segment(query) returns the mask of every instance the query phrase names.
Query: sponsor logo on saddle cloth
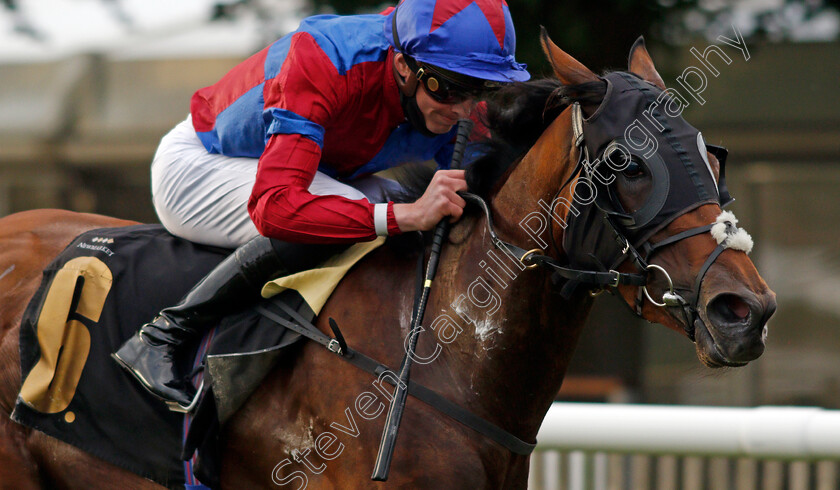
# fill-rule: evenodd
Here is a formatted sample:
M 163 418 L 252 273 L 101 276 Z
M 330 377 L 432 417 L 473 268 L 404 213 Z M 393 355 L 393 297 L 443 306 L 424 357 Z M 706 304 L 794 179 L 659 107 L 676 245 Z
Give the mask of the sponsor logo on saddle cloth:
M 270 281 L 263 288 L 261 293 L 264 298 L 269 298 L 289 289 L 296 290 L 304 299 L 314 313 L 318 314 L 340 281 L 353 265 L 385 242 L 385 237 L 379 237 L 373 241 L 354 244 L 343 252 L 327 260 L 321 267 L 304 271 Z
M 113 256 L 115 252 L 110 248 L 105 245 L 115 244 L 113 238 L 98 237 L 94 237 L 90 239 L 90 243 L 85 242 L 87 241 L 82 241 L 76 245 L 78 248 L 95 251 L 99 251 L 105 253 L 108 257 Z

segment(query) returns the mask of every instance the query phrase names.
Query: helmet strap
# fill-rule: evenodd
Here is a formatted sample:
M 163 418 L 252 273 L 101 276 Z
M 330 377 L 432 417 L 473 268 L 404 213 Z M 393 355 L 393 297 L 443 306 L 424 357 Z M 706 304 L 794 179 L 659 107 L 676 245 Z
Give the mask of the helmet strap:
M 431 137 L 440 136 L 428 130 L 426 125 L 425 118 L 418 106 L 415 96 L 409 97 L 401 93 L 400 96 L 401 104 L 406 117 L 413 127 L 416 130 L 427 137 Z
M 418 106 L 416 96 L 419 82 L 413 70 L 405 79 L 396 68 L 396 60 L 393 63 L 393 71 L 395 80 L 400 91 L 400 100 L 405 116 L 415 130 L 428 137 L 438 136 L 429 130 L 426 125 L 425 118 Z
M 394 76 L 400 92 L 400 100 L 405 116 L 412 126 L 416 130 L 426 137 L 433 137 L 438 135 L 428 130 L 424 116 L 417 103 L 416 96 L 419 82 L 413 67 L 407 79 L 402 76 L 397 69 L 395 58 L 392 64 Z M 401 44 L 398 35 L 396 17 L 399 4 L 394 10 L 392 16 L 392 33 L 394 44 L 395 53 L 401 50 Z M 406 60 L 410 59 L 406 56 Z
M 402 95 L 409 97 L 415 97 L 419 82 L 413 69 L 407 78 L 402 77 L 397 68 L 395 59 L 392 64 L 394 77 Z

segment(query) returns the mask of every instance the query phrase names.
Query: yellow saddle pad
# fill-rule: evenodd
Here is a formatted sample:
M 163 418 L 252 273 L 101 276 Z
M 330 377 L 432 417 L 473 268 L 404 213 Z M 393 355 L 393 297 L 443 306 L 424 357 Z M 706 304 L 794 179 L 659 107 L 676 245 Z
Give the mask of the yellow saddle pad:
M 363 257 L 380 246 L 385 242 L 385 237 L 379 237 L 373 241 L 354 244 L 343 252 L 329 259 L 319 268 L 308 270 L 273 280 L 264 285 L 261 293 L 264 298 L 269 298 L 287 289 L 294 289 L 302 296 L 316 315 L 318 314 L 337 285 L 350 268 Z

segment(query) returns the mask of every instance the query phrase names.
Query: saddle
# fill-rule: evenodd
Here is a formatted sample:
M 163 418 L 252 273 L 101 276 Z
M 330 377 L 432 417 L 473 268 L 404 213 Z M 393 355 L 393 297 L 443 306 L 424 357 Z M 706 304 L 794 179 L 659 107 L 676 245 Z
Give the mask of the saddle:
M 211 487 L 218 483 L 219 428 L 242 404 L 282 356 L 292 355 L 301 335 L 288 325 L 312 321 L 342 277 L 360 258 L 383 243 L 384 239 L 352 247 L 320 268 L 299 273 L 265 285 L 263 296 L 273 296 L 255 306 L 222 319 L 208 335 L 186 349 L 184 372 L 193 372 L 195 385 L 204 387 L 201 401 L 193 416 L 170 412 L 163 403 L 145 391 L 110 358 L 110 354 L 164 307 L 174 304 L 196 283 L 232 251 L 198 245 L 171 235 L 161 225 L 140 225 L 121 228 L 93 230 L 77 237 L 45 270 L 41 285 L 24 312 L 20 333 L 22 386 L 11 419 L 165 486 L 182 488 L 195 482 L 194 474 Z

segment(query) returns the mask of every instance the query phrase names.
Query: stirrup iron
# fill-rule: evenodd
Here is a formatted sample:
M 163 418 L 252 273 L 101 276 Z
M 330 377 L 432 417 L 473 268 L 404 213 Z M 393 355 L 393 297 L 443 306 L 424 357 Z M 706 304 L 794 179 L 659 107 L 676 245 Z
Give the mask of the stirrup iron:
M 189 405 L 185 406 L 175 401 L 169 400 L 164 400 L 167 407 L 172 412 L 188 414 L 194 411 L 201 397 L 202 392 L 204 387 L 204 380 L 203 378 L 196 392 L 196 393 Z

